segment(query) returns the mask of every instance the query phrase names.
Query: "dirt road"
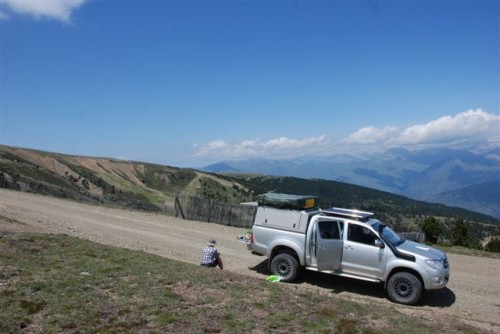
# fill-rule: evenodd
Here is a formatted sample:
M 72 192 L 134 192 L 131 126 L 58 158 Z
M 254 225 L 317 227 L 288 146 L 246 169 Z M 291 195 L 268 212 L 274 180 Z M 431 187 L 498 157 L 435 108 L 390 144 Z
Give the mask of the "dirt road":
M 265 278 L 265 258 L 251 255 L 244 244 L 238 241 L 237 237 L 245 233 L 246 229 L 236 228 L 207 223 L 188 221 L 157 214 L 106 208 L 43 196 L 12 191 L 1 189 L 0 194 L 0 229 L 68 234 L 100 243 L 144 251 L 198 265 L 201 250 L 209 238 L 215 238 L 224 260 L 225 269 L 237 273 Z M 419 316 L 424 320 L 437 321 L 441 318 L 464 320 L 476 328 L 492 332 L 500 333 L 500 260 L 487 258 L 448 254 L 451 267 L 451 279 L 447 289 L 427 294 L 418 306 L 411 307 L 397 306 L 398 311 Z M 322 293 L 335 295 L 339 298 L 348 298 L 354 300 L 396 306 L 387 300 L 381 287 L 373 284 L 310 272 L 297 284 L 292 286 L 297 289 L 314 289 Z

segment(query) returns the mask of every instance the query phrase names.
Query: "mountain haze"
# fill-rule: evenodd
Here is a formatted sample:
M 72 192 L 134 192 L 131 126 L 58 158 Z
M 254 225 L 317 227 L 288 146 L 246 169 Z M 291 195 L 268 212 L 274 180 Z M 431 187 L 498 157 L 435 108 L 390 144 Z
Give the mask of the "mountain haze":
M 235 161 L 226 161 L 207 166 L 202 170 L 220 173 L 254 173 L 268 175 L 326 179 L 359 185 L 409 197 L 414 199 L 462 207 L 500 218 L 500 150 L 496 149 L 475 153 L 465 150 L 438 148 L 410 151 L 403 148 L 395 148 L 382 153 L 359 157 L 344 155 L 325 157 L 304 157 L 286 160 L 254 159 Z

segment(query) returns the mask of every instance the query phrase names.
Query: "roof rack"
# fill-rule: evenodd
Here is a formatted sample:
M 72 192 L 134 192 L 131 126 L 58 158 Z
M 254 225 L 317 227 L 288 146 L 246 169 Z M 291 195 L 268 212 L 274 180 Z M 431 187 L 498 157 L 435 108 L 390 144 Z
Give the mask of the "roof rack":
M 341 216 L 364 220 L 374 215 L 372 212 L 369 212 L 351 209 L 332 207 L 333 208 L 325 209 L 321 209 L 320 211 L 325 214 L 328 215 Z

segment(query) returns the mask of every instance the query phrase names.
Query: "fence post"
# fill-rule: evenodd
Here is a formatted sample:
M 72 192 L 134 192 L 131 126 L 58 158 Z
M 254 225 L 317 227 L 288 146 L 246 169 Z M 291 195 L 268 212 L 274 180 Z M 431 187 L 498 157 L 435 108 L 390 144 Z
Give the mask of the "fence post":
M 176 205 L 179 209 L 180 212 L 183 219 L 185 219 L 185 216 L 180 203 L 178 195 L 176 193 L 175 197 L 175 201 Z
M 208 216 L 207 220 L 210 224 L 211 220 L 211 216 L 212 210 L 213 199 L 210 199 L 208 205 L 209 206 L 208 209 Z

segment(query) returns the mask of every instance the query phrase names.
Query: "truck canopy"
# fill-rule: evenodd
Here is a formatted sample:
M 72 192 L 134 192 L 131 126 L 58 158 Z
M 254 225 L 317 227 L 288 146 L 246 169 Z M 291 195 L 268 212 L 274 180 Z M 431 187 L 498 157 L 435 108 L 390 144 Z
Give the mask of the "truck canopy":
M 313 209 L 317 209 L 318 207 L 319 198 L 315 196 L 299 195 L 288 194 L 278 193 L 265 193 L 257 196 L 257 201 L 259 206 L 266 206 L 283 209 L 304 210 Z

